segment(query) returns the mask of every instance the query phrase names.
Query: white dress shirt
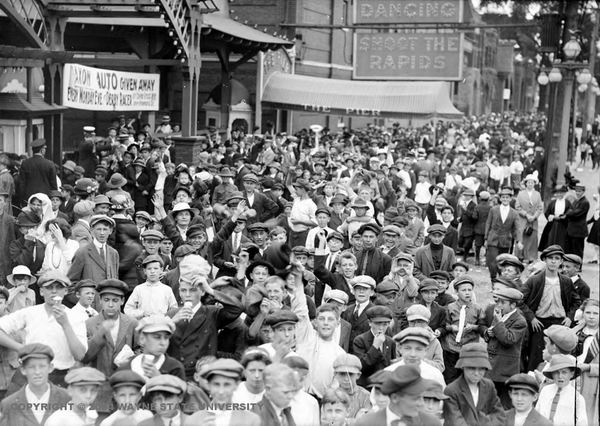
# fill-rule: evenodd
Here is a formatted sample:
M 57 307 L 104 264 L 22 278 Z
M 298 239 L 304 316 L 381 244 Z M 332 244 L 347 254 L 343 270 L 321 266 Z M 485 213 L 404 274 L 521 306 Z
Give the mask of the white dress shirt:
M 386 426 L 393 426 L 393 422 L 396 421 L 400 421 L 401 419 L 401 417 L 391 411 L 389 407 L 386 407 Z
M 261 401 L 264 395 L 264 390 L 257 394 L 250 392 L 247 387 L 245 382 L 240 382 L 237 388 L 233 393 L 232 398 L 232 403 L 241 403 L 248 404 L 257 403 Z
M 171 287 L 159 282 L 153 283 L 147 281 L 135 287 L 126 304 L 124 309 L 124 313 L 137 319 L 152 315 L 166 315 L 170 309 L 176 309 L 178 305 Z
M 575 424 L 578 426 L 587 426 L 588 422 L 586 410 L 586 402 L 580 393 L 576 391 L 570 383 L 561 392 L 557 408 L 553 420 L 554 426 L 571 426 Z M 543 416 L 549 419 L 553 400 L 558 388 L 556 384 L 549 384 L 541 389 L 535 409 Z
M 50 387 L 48 384 L 48 389 L 39 398 L 32 392 L 29 385 L 25 385 L 25 393 L 27 401 L 32 412 L 37 421 L 37 422 L 41 424 L 46 410 L 42 409 L 42 404 L 48 404 L 50 395 Z
M 503 223 L 505 222 L 507 218 L 510 211 L 510 206 L 507 206 L 501 205 L 499 206 L 501 219 Z
M 98 315 L 98 312 L 93 308 L 91 306 L 87 308 L 83 307 L 79 302 L 70 309 L 72 313 L 74 318 L 78 321 L 85 323 L 86 320 L 94 316 Z M 90 312 L 91 316 L 87 313 Z
M 533 408 L 531 408 L 531 409 L 525 412 L 515 412 L 514 426 L 525 426 L 525 421 L 527 417 Z
M 319 405 L 314 397 L 303 390 L 299 390 L 294 396 L 290 404 L 291 412 L 293 418 L 295 422 L 296 426 L 311 426 L 320 424 Z

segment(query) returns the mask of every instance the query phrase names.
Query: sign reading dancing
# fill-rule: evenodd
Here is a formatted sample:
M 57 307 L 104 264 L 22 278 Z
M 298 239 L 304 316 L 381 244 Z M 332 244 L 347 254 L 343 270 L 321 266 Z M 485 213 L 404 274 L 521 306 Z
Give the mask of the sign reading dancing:
M 405 23 L 412 24 L 437 23 L 461 23 L 463 19 L 463 14 L 464 0 L 355 0 L 355 7 L 354 22 L 357 24 L 401 24 Z

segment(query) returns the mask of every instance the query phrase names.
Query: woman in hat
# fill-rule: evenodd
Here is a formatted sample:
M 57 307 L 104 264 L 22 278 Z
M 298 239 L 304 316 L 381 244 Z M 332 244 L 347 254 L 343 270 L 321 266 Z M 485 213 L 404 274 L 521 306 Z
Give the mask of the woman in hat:
M 538 217 L 544 212 L 544 205 L 540 193 L 534 188 L 538 182 L 537 173 L 525 177 L 523 181 L 525 189 L 519 192 L 516 198 L 515 208 L 520 217 L 521 227 L 523 231 L 522 239 L 523 247 L 522 257 L 525 264 L 528 264 L 537 259 L 538 243 Z
M 548 205 L 544 213 L 547 221 L 542 233 L 538 248 L 541 251 L 552 245 L 558 245 L 562 247 L 566 247 L 567 229 L 567 221 L 566 214 L 571 208 L 571 202 L 564 197 L 568 189 L 564 186 L 559 186 L 554 188 L 553 193 L 554 199 Z
M 48 195 L 41 193 L 37 193 L 30 196 L 28 200 L 28 205 L 24 209 L 24 211 L 28 211 L 33 213 L 39 217 L 41 221 L 35 232 L 37 238 L 45 243 L 47 243 L 45 226 L 46 222 L 54 218 L 55 216 L 52 210 L 52 204 Z

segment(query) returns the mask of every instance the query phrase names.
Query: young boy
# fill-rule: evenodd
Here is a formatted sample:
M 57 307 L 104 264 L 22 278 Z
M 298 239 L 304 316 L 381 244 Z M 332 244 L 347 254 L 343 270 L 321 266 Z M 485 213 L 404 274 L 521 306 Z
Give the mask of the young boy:
M 445 307 L 452 303 L 456 300 L 448 291 L 450 280 L 450 275 L 448 272 L 441 270 L 436 270 L 429 273 L 429 278 L 435 279 L 439 285 L 438 295 L 435 301 L 441 306 Z
M 444 401 L 449 398 L 444 392 L 442 385 L 434 380 L 427 379 L 425 390 L 422 394 L 424 405 L 424 412 L 432 415 L 441 421 L 443 418 L 443 411 Z
M 142 421 L 152 417 L 152 413 L 149 410 L 137 408 L 142 396 L 140 391 L 146 382 L 144 378 L 138 374 L 130 370 L 116 371 L 108 380 L 113 391 L 113 398 L 116 404 L 116 411 L 101 422 L 99 426 L 112 426 L 116 424 L 137 424 Z
M 140 321 L 136 329 L 139 334 L 139 344 L 142 348 L 142 353 L 136 356 L 126 363 L 121 366 L 118 370 L 125 370 L 129 369 L 142 376 L 147 380 L 160 374 L 174 375 L 185 380 L 185 371 L 182 363 L 176 359 L 166 354 L 169 345 L 170 339 L 176 327 L 172 319 L 165 316 L 156 315 L 147 317 Z
M 185 425 L 189 416 L 185 415 L 181 409 L 181 404 L 186 391 L 186 384 L 181 378 L 167 374 L 160 374 L 147 380 L 145 395 L 147 400 L 151 405 L 156 415 L 137 424 L 138 426 L 175 425 Z
M 167 315 L 168 312 L 177 309 L 177 302 L 171 288 L 159 281 L 161 276 L 163 265 L 163 261 L 161 257 L 157 255 L 149 255 L 142 262 L 147 281 L 135 287 L 125 305 L 124 313 L 137 319 L 153 315 Z
M 527 425 L 544 426 L 552 426 L 552 422 L 540 414 L 534 407 L 535 402 L 538 398 L 539 386 L 535 378 L 523 373 L 512 375 L 505 383 L 513 407 L 506 412 L 506 419 L 504 425 L 509 426 Z
M 444 405 L 444 423 L 451 425 L 463 425 L 474 426 L 503 424 L 505 414 L 492 381 L 484 377 L 486 373 L 491 367 L 489 362 L 487 349 L 485 343 L 469 343 L 462 346 L 458 360 L 455 367 L 462 370 L 462 374 L 445 388 L 444 392 L 449 398 Z M 451 366 L 446 364 L 447 369 Z
M 83 322 L 99 314 L 91 305 L 94 301 L 96 294 L 96 283 L 89 279 L 85 279 L 80 281 L 79 281 L 75 287 L 75 294 L 78 300 L 77 304 L 70 309 L 74 317 L 79 321 Z
M 7 312 L 14 312 L 25 307 L 32 306 L 36 303 L 36 299 L 35 292 L 28 287 L 38 281 L 31 273 L 30 269 L 27 266 L 19 265 L 14 267 L 11 274 L 6 277 L 9 284 L 14 286 L 8 290 L 9 294 L 7 302 Z
M 484 337 L 488 342 L 488 350 L 490 363 L 493 367 L 489 372 L 488 376 L 494 383 L 501 402 L 505 409 L 510 408 L 510 400 L 505 383 L 507 379 L 521 371 L 520 364 L 522 342 L 527 330 L 527 323 L 524 317 L 516 307 L 523 297 L 522 293 L 516 289 L 500 287 L 492 292 L 496 301 L 491 325 L 484 333 Z
M 574 356 L 569 355 L 559 354 L 553 355 L 548 366 L 543 374 L 548 378 L 552 379 L 555 382 L 546 386 L 541 390 L 536 406 L 536 410 L 555 425 L 576 425 L 587 426 L 588 422 L 586 410 L 586 401 L 570 382 L 582 373 Z M 594 423 L 594 418 L 589 420 Z
M 458 300 L 449 304 L 447 308 L 446 326 L 444 332 L 444 337 L 441 342 L 444 353 L 444 362 L 445 366 L 444 377 L 448 384 L 458 377 L 460 373 L 456 369 L 455 364 L 459 357 L 459 353 L 463 345 L 479 340 L 485 330 L 484 325 L 484 310 L 479 306 L 472 302 L 474 286 L 474 281 L 470 276 L 466 275 L 455 281 L 454 286 L 458 296 Z
M 335 382 L 339 385 L 339 388 L 346 392 L 350 398 L 350 403 L 348 409 L 347 417 L 354 418 L 361 408 L 370 408 L 371 404 L 369 399 L 370 393 L 364 388 L 358 385 L 357 381 L 361 375 L 361 371 L 362 367 L 361 362 L 357 356 L 350 354 L 342 354 L 337 357 L 333 364 Z M 392 339 L 388 337 L 387 338 L 393 343 Z
M 44 426 L 54 426 L 77 425 L 88 426 L 86 425 L 94 424 L 99 414 L 91 407 L 98 394 L 101 385 L 106 379 L 103 373 L 91 367 L 80 367 L 69 371 L 65 377 L 65 381 L 68 386 L 67 391 L 70 397 L 67 410 L 61 410 L 54 413 L 50 416 Z
M 146 275 L 144 269 L 144 261 L 148 256 L 157 255 L 162 259 L 163 263 L 162 268 L 167 264 L 168 259 L 159 253 L 161 242 L 166 239 L 162 232 L 153 229 L 149 229 L 142 232 L 141 236 L 142 244 L 144 248 L 142 252 L 137 257 L 134 262 L 138 279 L 138 283 L 143 283 L 146 279 Z
M 278 242 L 285 243 L 287 242 L 287 234 L 286 229 L 280 226 L 275 226 L 269 233 L 269 237 L 272 243 Z
M 331 212 L 326 208 L 320 208 L 316 210 L 315 216 L 318 226 L 310 229 L 307 235 L 305 246 L 308 249 L 320 249 L 325 251 L 325 254 L 329 254 L 329 249 L 327 244 L 323 244 L 323 241 L 318 236 L 320 233 L 326 236 L 336 231 L 328 226 L 331 218 Z
M 359 275 L 350 280 L 350 284 L 352 287 L 352 293 L 355 298 L 355 303 L 349 306 L 342 315 L 342 318 L 350 323 L 351 327 L 350 338 L 350 352 L 352 352 L 352 346 L 355 338 L 359 335 L 366 332 L 370 329 L 366 312 L 370 307 L 374 306 L 371 302 L 371 297 L 373 296 L 376 283 L 372 277 L 365 275 Z
M 18 357 L 21 365 L 20 370 L 27 380 L 27 384 L 0 402 L 1 425 L 32 425 L 31 420 L 34 417 L 39 425 L 44 424 L 53 413 L 65 407 L 70 398 L 65 390 L 56 386 L 49 381 L 49 375 L 52 370 L 52 362 L 54 358 L 54 354 L 51 348 L 42 344 L 35 343 L 24 345 L 18 352 Z M 37 409 L 33 404 L 43 398 L 48 393 L 48 406 L 47 410 Z M 28 403 L 26 407 L 20 406 L 24 403 Z
M 3 399 L 16 369 L 18 367 L 17 352 L 8 348 L 0 347 L 0 366 L 2 373 L 0 376 L 0 400 Z M 9 291 L 4 287 L 0 287 L 0 317 L 4 316 L 8 313 L 7 308 L 7 302 L 9 298 Z
M 324 395 L 321 401 L 321 425 L 326 426 L 344 426 L 348 425 L 347 418 L 351 417 L 349 413 L 351 401 L 349 395 L 341 389 L 329 389 Z

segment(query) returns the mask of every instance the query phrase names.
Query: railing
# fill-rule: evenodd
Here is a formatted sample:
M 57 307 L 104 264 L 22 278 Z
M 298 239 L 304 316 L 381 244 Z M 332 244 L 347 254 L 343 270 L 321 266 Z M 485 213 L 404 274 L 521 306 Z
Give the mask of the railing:
M 0 0 L 0 8 L 5 11 L 10 19 L 18 24 L 24 29 L 31 40 L 36 44 L 38 48 L 47 48 L 48 38 L 48 29 L 44 18 L 43 9 L 36 0 Z

